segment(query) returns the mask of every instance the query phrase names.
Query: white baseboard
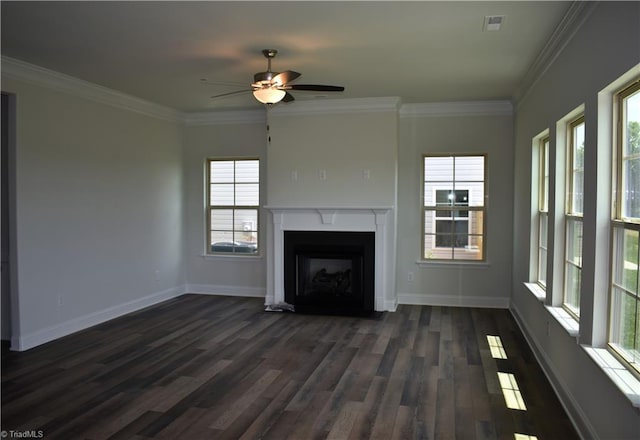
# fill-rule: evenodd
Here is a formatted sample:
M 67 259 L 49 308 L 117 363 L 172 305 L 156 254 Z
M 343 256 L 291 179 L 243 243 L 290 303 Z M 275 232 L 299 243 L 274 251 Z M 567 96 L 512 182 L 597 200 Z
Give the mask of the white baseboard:
M 151 294 L 141 298 L 82 316 L 24 335 L 19 335 L 11 338 L 11 349 L 17 351 L 24 351 L 57 339 L 77 332 L 141 309 L 176 297 L 185 293 L 184 286 L 179 286 L 173 288 Z
M 197 284 L 186 284 L 184 293 L 214 295 L 249 297 L 256 297 L 265 298 L 266 294 L 266 288 L 262 287 L 244 286 L 219 285 Z
M 397 300 L 384 300 L 383 303 L 384 310 L 382 311 L 394 312 L 397 310 L 398 302 Z
M 506 297 L 486 297 L 470 296 L 448 295 L 415 294 L 411 293 L 398 293 L 398 304 L 419 305 L 445 306 L 464 307 L 494 308 L 507 309 L 510 307 L 510 298 Z

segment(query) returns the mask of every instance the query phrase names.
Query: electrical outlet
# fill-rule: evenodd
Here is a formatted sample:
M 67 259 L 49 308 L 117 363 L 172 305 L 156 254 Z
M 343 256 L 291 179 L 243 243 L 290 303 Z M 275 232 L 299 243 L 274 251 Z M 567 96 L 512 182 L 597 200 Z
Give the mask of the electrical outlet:
M 371 173 L 369 169 L 365 169 L 364 171 L 363 169 L 363 179 L 365 180 L 369 180 L 370 178 Z
M 413 282 L 414 280 L 414 273 L 410 271 L 409 270 L 407 277 L 408 282 Z
M 297 181 L 298 179 L 298 174 L 297 170 L 292 170 L 290 176 L 292 181 Z
M 64 298 L 61 294 L 57 296 L 57 303 L 58 307 L 60 307 L 64 305 Z
M 320 171 L 319 169 L 318 175 L 320 180 L 326 180 L 327 176 L 326 170 L 322 169 Z

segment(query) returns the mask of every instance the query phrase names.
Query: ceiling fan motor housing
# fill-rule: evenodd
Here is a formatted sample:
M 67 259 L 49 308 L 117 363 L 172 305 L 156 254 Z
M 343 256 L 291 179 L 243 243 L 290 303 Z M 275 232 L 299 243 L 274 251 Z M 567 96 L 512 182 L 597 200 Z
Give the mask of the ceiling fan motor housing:
M 258 83 L 262 82 L 267 83 L 271 83 L 273 77 L 277 75 L 278 73 L 279 72 L 274 72 L 269 71 L 265 72 L 259 72 L 255 74 L 254 75 L 254 83 Z

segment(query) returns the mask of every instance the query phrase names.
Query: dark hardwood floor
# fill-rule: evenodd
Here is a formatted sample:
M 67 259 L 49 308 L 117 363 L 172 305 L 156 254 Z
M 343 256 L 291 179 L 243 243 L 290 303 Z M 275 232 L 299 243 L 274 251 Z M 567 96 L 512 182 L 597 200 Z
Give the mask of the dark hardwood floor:
M 509 312 L 502 310 L 399 305 L 397 313 L 384 313 L 372 318 L 304 315 L 263 311 L 263 299 L 186 295 L 22 353 L 2 350 L 2 430 L 41 432 L 45 439 L 306 439 L 516 439 L 515 434 L 534 436 L 540 440 L 578 438 Z M 527 410 L 507 408 L 497 372 L 513 373 Z M 508 359 L 495 359 L 490 351 L 486 335 L 500 336 Z

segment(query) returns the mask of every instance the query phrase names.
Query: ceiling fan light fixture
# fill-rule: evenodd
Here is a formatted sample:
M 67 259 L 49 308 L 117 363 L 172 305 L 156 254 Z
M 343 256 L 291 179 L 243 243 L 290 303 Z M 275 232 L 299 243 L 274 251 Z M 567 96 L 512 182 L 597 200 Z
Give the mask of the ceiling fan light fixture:
M 253 91 L 253 94 L 256 99 L 262 103 L 267 104 L 274 104 L 280 101 L 285 97 L 286 93 L 284 90 L 281 90 L 274 87 L 267 87 L 263 88 L 260 88 Z

